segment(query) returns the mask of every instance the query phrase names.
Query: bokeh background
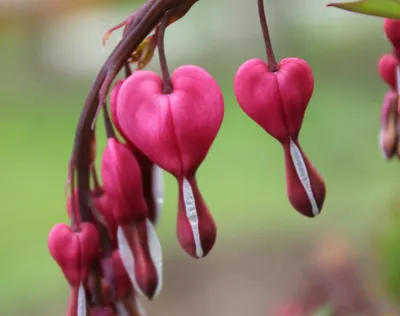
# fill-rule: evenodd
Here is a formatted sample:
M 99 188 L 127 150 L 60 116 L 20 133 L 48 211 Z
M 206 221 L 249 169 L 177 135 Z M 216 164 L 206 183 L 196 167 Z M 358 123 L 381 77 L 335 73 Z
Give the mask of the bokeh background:
M 386 87 L 377 75 L 377 58 L 391 49 L 384 36 L 381 19 L 356 15 L 325 7 L 327 1 L 315 0 L 294 1 L 284 0 L 266 0 L 266 6 L 275 52 L 278 58 L 297 56 L 307 60 L 314 70 L 315 91 L 306 115 L 300 137 L 303 148 L 325 179 L 328 192 L 322 215 L 312 220 L 301 216 L 292 209 L 286 197 L 283 152 L 280 145 L 247 117 L 238 106 L 233 93 L 233 77 L 239 65 L 249 58 L 265 56 L 255 1 L 223 0 L 200 0 L 186 17 L 169 28 L 166 37 L 166 51 L 171 69 L 190 62 L 204 67 L 218 80 L 225 94 L 226 112 L 223 126 L 207 158 L 197 174 L 200 188 L 218 224 L 219 234 L 216 246 L 207 258 L 197 261 L 187 257 L 179 247 L 175 237 L 175 224 L 177 204 L 177 184 L 171 176 L 166 175 L 166 201 L 158 231 L 164 248 L 165 264 L 165 285 L 161 296 L 150 304 L 143 302 L 150 315 L 270 315 L 273 307 L 292 295 L 302 284 L 303 269 L 308 265 L 315 243 L 343 238 L 353 251 L 365 286 L 382 311 L 388 313 L 396 310 L 389 301 L 380 267 L 384 265 L 376 237 L 382 231 L 390 209 L 396 202 L 399 187 L 398 162 L 385 163 L 378 145 L 380 107 Z M 103 50 L 101 42 L 102 34 L 137 8 L 143 1 L 125 0 L 0 0 L 0 201 L 1 209 L 0 234 L 0 315 L 63 315 L 69 288 L 47 251 L 47 234 L 54 223 L 66 221 L 64 185 L 78 117 L 94 76 L 118 40 L 121 33 L 115 33 Z M 99 153 L 104 149 L 104 134 L 99 130 Z M 158 71 L 158 61 L 155 57 L 149 68 Z

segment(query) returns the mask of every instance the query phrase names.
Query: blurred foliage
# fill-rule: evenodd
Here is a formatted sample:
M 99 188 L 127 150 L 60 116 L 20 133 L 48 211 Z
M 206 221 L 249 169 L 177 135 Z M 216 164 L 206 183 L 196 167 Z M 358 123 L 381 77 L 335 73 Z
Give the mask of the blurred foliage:
M 400 199 L 396 196 L 389 207 L 389 212 L 382 214 L 383 221 L 379 227 L 378 242 L 378 257 L 381 263 L 383 276 L 384 285 L 393 301 L 400 305 Z

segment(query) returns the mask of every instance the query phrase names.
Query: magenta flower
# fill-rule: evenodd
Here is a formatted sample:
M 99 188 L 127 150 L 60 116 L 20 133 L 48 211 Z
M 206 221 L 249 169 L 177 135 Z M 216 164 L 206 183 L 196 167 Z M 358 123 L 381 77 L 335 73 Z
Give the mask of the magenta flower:
M 223 97 L 217 82 L 206 72 L 197 66 L 184 66 L 179 68 L 172 74 L 171 81 L 173 88 L 172 94 L 163 94 L 163 82 L 158 74 L 148 71 L 137 71 L 124 81 L 119 92 L 116 113 L 119 125 L 124 135 L 139 149 L 157 165 L 175 176 L 179 183 L 180 192 L 179 197 L 179 212 L 177 224 L 178 239 L 183 249 L 193 256 L 199 258 L 205 256 L 211 249 L 214 244 L 216 235 L 216 226 L 205 204 L 195 183 L 195 173 L 205 158 L 215 138 L 222 123 L 224 111 Z
M 312 71 L 306 62 L 298 58 L 286 58 L 281 61 L 276 72 L 270 71 L 267 64 L 263 60 L 253 59 L 246 62 L 239 68 L 235 77 L 234 88 L 237 100 L 244 112 L 267 132 L 282 144 L 285 154 L 286 176 L 288 198 L 295 209 L 305 216 L 313 217 L 319 214 L 325 198 L 325 185 L 322 178 L 302 150 L 298 142 L 298 138 L 307 106 L 312 96 L 314 85 Z
M 71 293 L 68 305 L 68 316 L 78 316 L 85 315 L 87 310 L 87 302 L 85 290 L 85 284 L 89 276 L 89 272 L 94 261 L 100 255 L 100 239 L 96 227 L 89 223 L 80 223 L 78 231 L 73 231 L 65 224 L 58 224 L 53 227 L 48 236 L 48 247 L 53 258 L 58 264 L 71 287 Z
M 396 92 L 392 91 L 388 91 L 385 96 L 384 99 L 381 112 L 381 130 L 379 136 L 379 144 L 385 159 L 389 160 L 395 155 L 398 150 L 399 144 L 399 134 L 398 136 L 399 128 L 399 115 L 397 107 L 398 103 L 398 96 Z
M 385 54 L 379 59 L 378 66 L 379 73 L 383 81 L 384 81 L 392 88 L 390 89 L 396 90 L 397 86 L 397 75 L 398 63 L 396 57 L 392 54 Z
M 140 168 L 135 157 L 128 147 L 113 138 L 109 138 L 107 147 L 103 154 L 101 170 L 105 194 L 109 195 L 109 198 L 113 200 L 114 205 L 112 208 L 115 220 L 118 224 L 117 233 L 117 238 L 118 244 L 125 268 L 131 280 L 137 291 L 150 298 L 158 294 L 161 289 L 162 281 L 162 260 L 161 247 L 154 229 L 147 216 L 147 206 L 143 196 L 142 183 L 142 178 Z
M 397 58 L 398 56 L 398 52 L 400 48 L 400 20 L 391 19 L 385 18 L 384 21 L 384 30 L 387 37 L 390 41 L 394 48 Z

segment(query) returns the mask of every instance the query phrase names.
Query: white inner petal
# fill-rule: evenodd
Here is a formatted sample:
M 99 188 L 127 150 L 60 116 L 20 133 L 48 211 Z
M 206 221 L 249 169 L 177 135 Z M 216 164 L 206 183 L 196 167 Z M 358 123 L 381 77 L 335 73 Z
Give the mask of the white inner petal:
M 87 314 L 86 299 L 85 290 L 83 284 L 81 283 L 78 290 L 78 294 L 77 309 L 77 316 L 86 316 Z
M 156 214 L 155 218 L 155 222 L 156 224 L 160 216 L 164 202 L 164 182 L 163 171 L 159 166 L 155 165 L 154 164 L 152 171 L 152 192 L 153 198 L 155 205 L 155 210 Z
M 116 304 L 116 306 L 118 313 L 119 316 L 130 316 L 129 313 L 126 308 L 124 304 L 120 301 L 119 300 Z
M 400 66 L 397 66 L 396 69 L 397 86 L 397 93 L 400 94 Z
M 309 200 L 312 207 L 312 212 L 314 216 L 317 216 L 320 212 L 313 194 L 311 186 L 310 180 L 305 162 L 299 149 L 292 139 L 290 139 L 290 152 L 295 169 L 298 176 L 304 188 Z
M 202 248 L 200 236 L 199 227 L 198 215 L 192 188 L 190 184 L 185 177 L 183 180 L 183 195 L 186 213 L 188 219 L 191 227 L 194 239 L 196 251 L 196 256 L 199 258 L 203 257 L 204 253 Z
M 137 292 L 142 295 L 145 296 L 144 294 L 139 287 L 137 283 L 137 281 L 135 277 L 135 259 L 125 235 L 121 227 L 119 226 L 117 230 L 117 234 L 118 246 L 120 254 L 121 260 L 128 275 L 136 291 Z
M 137 297 L 135 297 L 136 304 L 139 314 L 139 316 L 146 316 L 146 313 L 143 307 Z
M 148 219 L 146 222 L 147 228 L 148 248 L 149 246 L 150 255 L 155 268 L 156 269 L 158 282 L 156 290 L 154 296 L 157 296 L 160 292 L 162 288 L 163 279 L 163 267 L 162 248 L 159 239 L 155 230 L 151 222 Z

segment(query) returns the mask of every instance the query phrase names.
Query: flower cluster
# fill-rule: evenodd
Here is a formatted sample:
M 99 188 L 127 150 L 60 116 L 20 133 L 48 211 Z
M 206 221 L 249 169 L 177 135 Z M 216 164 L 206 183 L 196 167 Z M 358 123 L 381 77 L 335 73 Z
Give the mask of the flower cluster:
M 216 225 L 199 188 L 196 178 L 197 171 L 207 155 L 218 133 L 224 119 L 224 99 L 217 81 L 202 68 L 194 65 L 185 65 L 178 68 L 170 75 L 164 51 L 164 33 L 167 26 L 183 17 L 195 0 L 181 0 L 176 8 L 171 1 L 148 2 L 124 21 L 107 32 L 103 39 L 103 43 L 116 28 L 124 27 L 123 38 L 97 77 L 80 119 L 73 153 L 70 160 L 69 191 L 67 210 L 72 225 L 57 224 L 51 231 L 47 240 L 50 252 L 72 287 L 67 316 L 100 315 L 144 315 L 138 299 L 139 294 L 151 300 L 161 292 L 163 273 L 162 250 L 155 228 L 160 216 L 164 194 L 163 171 L 167 172 L 175 178 L 179 189 L 176 231 L 179 244 L 186 253 L 197 259 L 206 256 L 214 246 L 217 234 Z M 268 64 L 258 59 L 251 60 L 242 65 L 236 74 L 234 88 L 238 103 L 249 116 L 283 145 L 285 160 L 288 198 L 295 209 L 305 216 L 314 217 L 320 213 L 325 197 L 325 183 L 301 148 L 298 139 L 304 116 L 314 88 L 312 71 L 306 62 L 297 58 L 285 58 L 278 65 L 274 58 L 264 15 L 263 1 L 259 0 L 260 17 L 267 46 Z M 102 109 L 107 137 L 107 144 L 102 154 L 99 179 L 95 162 L 97 152 L 95 130 L 98 114 Z M 162 75 L 143 69 L 153 57 L 156 48 L 159 54 Z M 113 82 L 122 67 L 126 69 L 124 78 Z M 134 72 L 131 68 L 132 63 L 137 65 Z M 109 108 L 106 102 L 109 91 Z
M 399 138 L 400 134 L 399 115 L 400 72 L 400 20 L 384 19 L 384 30 L 386 35 L 393 47 L 392 53 L 383 55 L 379 60 L 378 65 L 379 73 L 382 79 L 389 87 L 388 91 L 385 95 L 381 111 L 381 128 L 379 138 L 380 147 L 386 160 L 389 160 L 396 156 L 400 159 L 400 147 Z

